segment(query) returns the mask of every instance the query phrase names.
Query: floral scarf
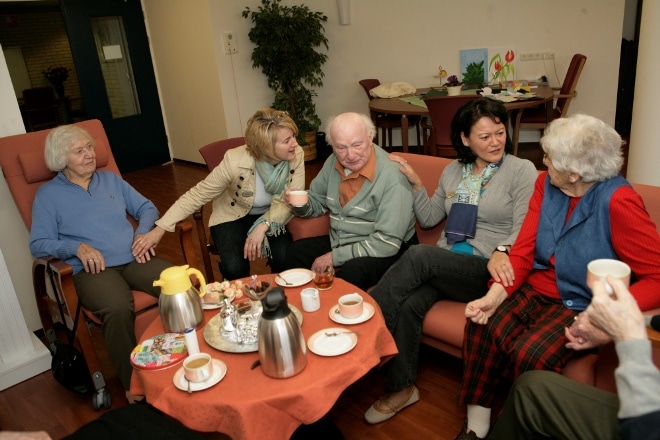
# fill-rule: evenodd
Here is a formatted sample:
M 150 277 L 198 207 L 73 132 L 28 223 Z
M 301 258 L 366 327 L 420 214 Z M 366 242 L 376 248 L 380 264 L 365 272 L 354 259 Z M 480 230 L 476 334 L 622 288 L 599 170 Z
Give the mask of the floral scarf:
M 452 244 L 464 241 L 468 238 L 474 238 L 476 232 L 477 216 L 479 200 L 484 187 L 497 171 L 503 162 L 505 156 L 498 162 L 488 164 L 480 174 L 473 174 L 473 167 L 474 163 L 464 164 L 462 172 L 462 179 L 454 195 L 455 201 L 447 217 L 445 232 L 448 244 Z
M 283 160 L 274 165 L 264 161 L 256 161 L 256 170 L 264 183 L 264 187 L 269 194 L 273 196 L 278 196 L 284 191 L 290 172 L 289 160 Z M 266 235 L 276 236 L 285 231 L 284 225 L 274 222 L 270 222 L 270 229 Z M 265 236 L 263 241 L 262 252 L 269 258 L 271 253 L 267 237 Z M 248 235 L 259 223 L 268 222 L 268 219 L 261 215 L 255 222 L 249 230 Z

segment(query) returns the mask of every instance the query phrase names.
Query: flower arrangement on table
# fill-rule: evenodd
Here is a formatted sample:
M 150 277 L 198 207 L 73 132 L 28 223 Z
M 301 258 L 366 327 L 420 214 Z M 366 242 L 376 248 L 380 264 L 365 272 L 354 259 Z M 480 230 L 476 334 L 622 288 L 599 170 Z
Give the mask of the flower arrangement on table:
M 450 75 L 447 79 L 446 83 L 442 85 L 445 86 L 449 96 L 453 96 L 460 95 L 461 93 L 463 83 L 460 81 L 456 75 Z
M 507 50 L 504 57 L 504 64 L 500 53 L 498 53 L 491 58 L 489 65 L 489 71 L 492 72 L 492 81 L 499 80 L 500 84 L 505 84 L 510 76 L 515 79 L 515 66 L 513 63 L 515 59 L 515 52 L 512 50 Z
M 456 75 L 450 75 L 445 83 L 444 86 L 449 87 L 462 86 L 463 83 L 460 81 Z
M 243 294 L 243 287 L 244 283 L 240 280 L 233 281 L 223 280 L 225 281 L 209 283 L 206 287 L 206 294 L 202 297 L 203 302 L 210 303 L 220 303 L 227 299 L 231 301 L 235 298 L 240 298 Z
M 69 75 L 70 69 L 64 66 L 50 66 L 41 72 L 52 85 L 55 91 L 59 97 L 64 97 L 64 82 L 68 79 Z

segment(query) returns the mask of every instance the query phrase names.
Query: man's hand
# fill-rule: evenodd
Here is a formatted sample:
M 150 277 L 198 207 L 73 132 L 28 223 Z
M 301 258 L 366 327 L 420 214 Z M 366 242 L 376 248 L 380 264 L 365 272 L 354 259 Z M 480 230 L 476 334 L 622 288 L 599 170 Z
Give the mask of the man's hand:
M 593 297 L 590 305 L 585 312 L 589 321 L 609 335 L 616 342 L 632 339 L 648 339 L 644 317 L 638 306 L 636 301 L 625 284 L 621 280 L 608 276 L 607 283 L 615 290 L 613 295 L 608 294 L 602 281 L 595 282 L 593 288 Z
M 576 350 L 585 350 L 601 346 L 611 341 L 611 338 L 604 332 L 592 324 L 588 318 L 586 312 L 581 312 L 575 319 L 574 323 L 569 327 L 565 328 L 565 336 L 569 341 L 566 345 L 566 347 Z
M 333 267 L 332 254 L 332 252 L 329 252 L 316 258 L 312 265 L 312 270 L 314 270 L 314 268 L 318 268 L 320 270 L 325 270 L 325 268 L 329 267 Z

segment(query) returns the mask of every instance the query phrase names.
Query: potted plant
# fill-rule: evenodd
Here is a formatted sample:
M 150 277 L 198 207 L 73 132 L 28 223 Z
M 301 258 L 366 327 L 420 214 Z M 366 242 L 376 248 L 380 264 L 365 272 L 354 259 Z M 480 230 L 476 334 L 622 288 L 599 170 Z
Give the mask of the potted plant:
M 447 81 L 444 85 L 447 90 L 447 95 L 452 96 L 460 95 L 462 88 L 462 82 L 459 81 L 457 75 L 452 75 L 447 77 Z
M 312 12 L 306 5 L 294 6 L 281 6 L 281 0 L 262 0 L 258 9 L 254 11 L 247 7 L 242 12 L 243 17 L 251 20 L 253 26 L 248 35 L 251 42 L 256 44 L 251 56 L 253 68 L 261 68 L 267 79 L 268 85 L 275 93 L 272 108 L 287 111 L 299 128 L 300 133 L 298 139 L 300 145 L 315 143 L 315 133 L 321 125 L 321 121 L 317 114 L 314 99 L 317 95 L 315 88 L 322 87 L 324 74 L 322 68 L 329 56 L 317 50 L 323 46 L 328 50 L 328 40 L 324 33 L 323 23 L 327 22 L 327 17 L 320 12 Z M 307 161 L 316 157 L 316 150 L 314 145 L 312 154 L 311 148 L 305 151 Z

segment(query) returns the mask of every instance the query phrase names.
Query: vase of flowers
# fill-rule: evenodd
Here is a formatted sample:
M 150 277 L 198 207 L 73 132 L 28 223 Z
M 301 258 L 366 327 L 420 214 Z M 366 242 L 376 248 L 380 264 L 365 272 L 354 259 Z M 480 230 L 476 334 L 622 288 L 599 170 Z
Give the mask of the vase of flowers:
M 43 74 L 53 87 L 56 93 L 59 98 L 65 98 L 64 86 L 64 82 L 68 79 L 70 69 L 64 66 L 49 66 L 42 72 Z
M 443 85 L 447 88 L 447 94 L 450 96 L 455 96 L 460 95 L 462 88 L 462 83 L 458 79 L 457 75 L 452 75 L 447 78 L 447 82 Z

